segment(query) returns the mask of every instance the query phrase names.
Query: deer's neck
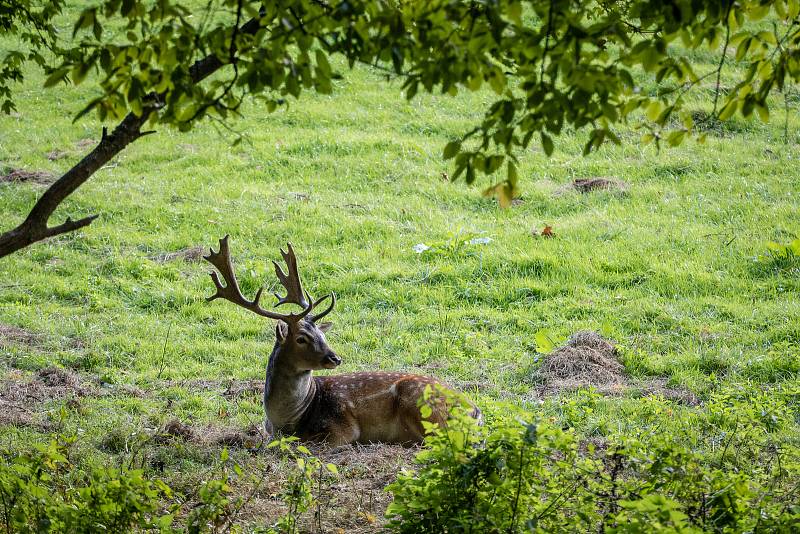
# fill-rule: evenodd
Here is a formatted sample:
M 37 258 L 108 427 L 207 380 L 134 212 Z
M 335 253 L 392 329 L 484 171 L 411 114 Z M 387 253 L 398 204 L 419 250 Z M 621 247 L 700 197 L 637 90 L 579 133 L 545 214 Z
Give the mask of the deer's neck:
M 269 359 L 266 374 L 264 396 L 264 405 L 267 418 L 274 429 L 293 430 L 294 425 L 299 421 L 312 402 L 316 391 L 316 385 L 311 371 L 297 371 L 290 363 L 285 360 L 285 355 L 277 342 Z

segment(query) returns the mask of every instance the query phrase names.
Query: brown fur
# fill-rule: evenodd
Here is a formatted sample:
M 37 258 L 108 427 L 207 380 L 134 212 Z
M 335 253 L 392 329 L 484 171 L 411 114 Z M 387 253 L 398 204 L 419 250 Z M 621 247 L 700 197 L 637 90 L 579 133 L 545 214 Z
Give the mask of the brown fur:
M 422 397 L 425 386 L 439 384 L 434 379 L 423 376 L 401 373 L 377 372 L 360 373 L 315 377 L 316 396 L 297 426 L 297 434 L 303 439 L 325 441 L 335 445 L 376 442 L 410 444 L 422 442 L 425 433 L 417 400 Z M 432 423 L 444 424 L 443 410 L 436 409 L 428 419 Z
M 425 433 L 418 401 L 423 395 L 426 386 L 442 386 L 436 379 L 413 374 L 396 372 L 368 372 L 322 376 L 312 376 L 312 370 L 332 367 L 331 361 L 335 361 L 337 366 L 341 361 L 329 347 L 323 335 L 313 323 L 305 321 L 296 328 L 276 328 L 276 342 L 268 367 L 265 389 L 266 428 L 294 434 L 304 440 L 323 441 L 335 446 L 353 443 L 367 443 L 376 442 L 410 444 L 422 442 Z M 434 402 L 433 412 L 428 419 L 431 423 L 444 424 L 447 412 L 442 402 Z M 307 342 L 299 347 L 295 341 L 298 336 L 306 336 Z

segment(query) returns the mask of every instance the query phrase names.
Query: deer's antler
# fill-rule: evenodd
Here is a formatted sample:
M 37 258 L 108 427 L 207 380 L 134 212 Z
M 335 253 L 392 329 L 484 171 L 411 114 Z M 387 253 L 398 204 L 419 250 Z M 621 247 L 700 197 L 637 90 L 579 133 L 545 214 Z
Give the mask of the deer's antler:
M 298 322 L 309 314 L 313 308 L 314 304 L 311 298 L 306 299 L 302 298 L 302 291 L 293 252 L 290 245 L 288 250 L 293 262 L 289 265 L 289 255 L 284 254 L 290 271 L 289 278 L 276 266 L 276 272 L 287 291 L 287 296 L 282 301 L 295 303 L 301 305 L 304 309 L 299 313 L 282 314 L 264 309 L 259 304 L 264 287 L 260 288 L 252 301 L 246 299 L 242 294 L 233 269 L 228 242 L 229 235 L 219 240 L 219 252 L 215 252 L 211 249 L 209 255 L 203 257 L 208 261 L 219 271 L 225 281 L 226 285 L 222 284 L 217 272 L 211 272 L 211 278 L 216 287 L 216 293 L 205 300 L 212 301 L 218 298 L 222 298 L 261 316 L 290 323 Z M 294 280 L 290 279 L 294 275 Z M 295 297 L 299 294 L 300 298 Z
M 285 297 L 281 297 L 277 292 L 273 294 L 279 299 L 275 307 L 288 303 L 293 303 L 301 306 L 305 308 L 311 303 L 313 304 L 313 300 L 308 293 L 303 290 L 297 267 L 297 261 L 291 243 L 287 243 L 287 253 L 280 249 L 281 254 L 286 264 L 287 268 L 288 274 L 284 273 L 278 263 L 273 261 L 275 272 L 281 284 L 285 288 L 287 293 Z
M 288 274 L 283 271 L 277 262 L 273 261 L 276 274 L 280 282 L 286 290 L 287 293 L 285 297 L 280 297 L 279 293 L 274 293 L 278 301 L 275 307 L 288 303 L 293 303 L 301 306 L 304 308 L 308 306 L 315 308 L 326 299 L 331 297 L 331 303 L 327 309 L 321 313 L 308 316 L 313 323 L 328 314 L 333 308 L 336 301 L 335 294 L 331 293 L 316 301 L 311 296 L 308 292 L 303 289 L 298 270 L 297 260 L 293 249 L 291 243 L 287 243 L 287 252 L 280 250 L 282 256 L 286 264 Z
M 327 315 L 334 308 L 336 301 L 336 295 L 332 291 L 332 293 L 323 297 L 314 303 L 314 307 L 315 307 L 329 297 L 331 297 L 331 302 L 327 309 L 322 312 L 318 314 L 314 314 L 309 317 L 312 322 L 315 322 L 320 319 Z

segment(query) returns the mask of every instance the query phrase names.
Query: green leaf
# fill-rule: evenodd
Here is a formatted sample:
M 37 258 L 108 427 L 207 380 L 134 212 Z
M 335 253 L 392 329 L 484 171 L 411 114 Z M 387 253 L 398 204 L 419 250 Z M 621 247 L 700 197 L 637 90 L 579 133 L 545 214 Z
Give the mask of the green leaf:
M 69 66 L 62 66 L 48 76 L 45 81 L 43 85 L 44 88 L 48 88 L 53 86 L 62 81 L 66 81 L 66 77 L 71 67 Z
M 522 6 L 521 2 L 517 1 L 512 1 L 508 6 L 507 12 L 508 18 L 516 24 L 522 27 Z
M 461 148 L 461 141 L 460 140 L 456 141 L 452 141 L 447 144 L 444 149 L 443 154 L 443 159 L 447 160 L 452 158 L 456 156 L 459 152 Z
M 551 156 L 554 150 L 554 145 L 552 140 L 549 135 L 544 132 L 541 132 L 541 136 L 542 146 L 545 153 L 548 157 Z
M 723 121 L 727 120 L 737 111 L 738 107 L 738 100 L 732 97 L 725 105 L 721 110 L 719 114 L 719 120 Z
M 96 22 L 96 8 L 88 8 L 81 12 L 73 27 L 73 39 L 81 29 L 93 27 Z
M 761 121 L 765 123 L 769 123 L 769 110 L 767 106 L 763 104 L 757 103 L 756 102 L 755 107 L 756 111 L 758 114 Z
M 507 165 L 507 181 L 512 184 L 516 185 L 518 181 L 518 173 L 516 164 L 509 158 Z
M 536 351 L 541 354 L 549 354 L 555 348 L 555 344 L 547 330 L 540 330 L 535 333 L 534 338 L 536 346 Z
M 328 76 L 330 76 L 332 72 L 331 67 L 326 54 L 322 50 L 316 49 L 315 54 L 317 67 L 319 67 L 322 72 Z
M 646 115 L 651 121 L 655 122 L 659 117 L 664 109 L 664 105 L 658 100 L 654 100 L 647 106 L 646 111 Z

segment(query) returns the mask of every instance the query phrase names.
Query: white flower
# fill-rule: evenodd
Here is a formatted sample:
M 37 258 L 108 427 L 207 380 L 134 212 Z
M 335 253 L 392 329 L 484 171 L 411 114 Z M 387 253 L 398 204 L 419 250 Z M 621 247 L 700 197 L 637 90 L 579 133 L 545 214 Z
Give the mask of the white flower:
M 470 240 L 469 243 L 473 245 L 482 245 L 490 243 L 493 240 L 489 237 L 478 237 Z
M 428 250 L 430 250 L 431 247 L 430 247 L 423 243 L 419 243 L 415 245 L 411 248 L 418 254 L 420 254 Z

